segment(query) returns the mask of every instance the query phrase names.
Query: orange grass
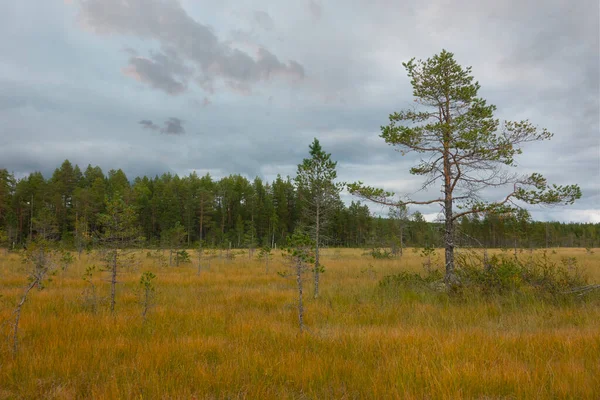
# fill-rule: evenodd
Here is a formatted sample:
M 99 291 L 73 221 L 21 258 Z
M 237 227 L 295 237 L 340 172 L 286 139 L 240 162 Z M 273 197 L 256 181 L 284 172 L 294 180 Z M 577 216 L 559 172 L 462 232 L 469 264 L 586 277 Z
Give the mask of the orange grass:
M 20 351 L 13 361 L 7 325 L 2 326 L 3 341 L 0 345 L 0 398 L 187 399 L 251 398 L 256 399 L 367 399 L 550 398 L 600 399 L 600 308 L 597 302 L 554 305 L 535 301 L 520 303 L 505 299 L 458 301 L 442 297 L 395 295 L 378 289 L 378 282 L 383 276 L 405 270 L 421 271 L 421 258 L 409 249 L 400 260 L 375 260 L 358 250 L 326 249 L 322 260 L 327 272 L 322 277 L 322 296 L 313 301 L 310 282 L 306 291 L 306 323 L 310 332 L 300 335 L 297 329 L 295 281 L 279 277 L 276 272 L 287 270 L 279 256 L 271 262 L 271 273 L 265 275 L 263 263 L 240 255 L 234 260 L 216 259 L 198 277 L 195 265 L 187 264 L 177 268 L 160 268 L 141 251 L 138 255 L 140 265 L 120 270 L 115 317 L 110 315 L 105 303 L 95 315 L 82 306 L 81 295 L 87 284 L 81 279 L 86 266 L 98 262 L 94 255 L 86 256 L 53 278 L 44 291 L 33 291 L 23 309 L 20 328 Z M 26 276 L 17 254 L 0 255 L 0 322 L 8 319 L 26 283 Z M 144 325 L 135 291 L 142 272 L 148 270 L 156 273 L 157 302 Z M 600 282 L 600 250 L 591 254 L 583 249 L 557 249 L 551 258 L 576 257 L 593 282 Z M 100 296 L 109 295 L 108 272 L 95 274 Z

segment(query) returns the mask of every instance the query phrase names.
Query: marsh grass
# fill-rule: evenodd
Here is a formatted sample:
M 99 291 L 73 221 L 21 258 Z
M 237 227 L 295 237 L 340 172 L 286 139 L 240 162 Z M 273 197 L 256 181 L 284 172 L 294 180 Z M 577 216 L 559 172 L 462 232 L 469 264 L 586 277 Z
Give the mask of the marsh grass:
M 194 264 L 165 268 L 139 251 L 137 267 L 120 271 L 117 293 L 117 313 L 113 316 L 101 300 L 96 313 L 92 313 L 81 297 L 89 284 L 82 279 L 88 265 L 99 264 L 97 254 L 84 255 L 58 276 L 42 291 L 32 292 L 22 310 L 19 355 L 13 361 L 7 339 L 0 344 L 0 398 L 76 398 L 199 399 L 242 398 L 269 399 L 334 398 L 338 399 L 423 398 L 549 398 L 598 399 L 600 391 L 600 303 L 594 299 L 556 303 L 513 294 L 452 296 L 438 292 L 382 288 L 379 282 L 386 276 L 402 273 L 423 273 L 423 258 L 409 250 L 401 259 L 375 259 L 358 250 L 326 249 L 321 256 L 326 271 L 322 276 L 320 297 L 305 302 L 305 322 L 310 332 L 298 334 L 295 283 L 277 276 L 284 262 L 275 250 L 269 274 L 265 273 L 264 262 L 243 257 L 215 259 L 198 277 Z M 0 255 L 0 322 L 8 319 L 27 281 L 18 254 Z M 600 282 L 600 252 L 587 253 L 585 249 L 560 249 L 548 255 L 559 263 L 561 257 L 574 257 L 592 282 Z M 155 305 L 144 324 L 135 288 L 139 285 L 140 271 L 150 271 L 157 276 Z M 94 276 L 99 297 L 109 293 L 108 271 Z

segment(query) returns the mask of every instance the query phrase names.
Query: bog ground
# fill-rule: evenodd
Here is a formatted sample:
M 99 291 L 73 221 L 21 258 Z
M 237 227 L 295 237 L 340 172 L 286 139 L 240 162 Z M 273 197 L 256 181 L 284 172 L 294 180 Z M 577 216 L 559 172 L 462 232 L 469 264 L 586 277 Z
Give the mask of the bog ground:
M 136 253 L 137 262 L 120 270 L 115 316 L 111 316 L 106 299 L 109 293 L 108 272 L 96 272 L 92 279 L 102 299 L 95 314 L 82 294 L 89 285 L 82 277 L 88 265 L 102 265 L 97 253 L 87 254 L 52 279 L 43 291 L 32 291 L 23 308 L 19 332 L 20 346 L 16 359 L 11 356 L 10 316 L 28 280 L 18 253 L 0 254 L 0 317 L 3 339 L 0 349 L 0 398 L 90 398 L 173 399 L 233 398 L 276 399 L 491 398 L 523 399 L 550 398 L 596 399 L 600 397 L 600 307 L 597 301 L 542 302 L 506 296 L 485 298 L 384 290 L 378 285 L 383 276 L 405 271 L 422 271 L 422 259 L 409 248 L 401 259 L 376 260 L 358 250 L 326 249 L 322 261 L 327 271 L 321 276 L 321 297 L 313 300 L 309 274 L 305 289 L 305 319 L 309 332 L 298 334 L 295 280 L 276 274 L 287 269 L 279 254 L 271 261 L 268 274 L 262 261 L 248 259 L 247 253 L 230 260 L 216 258 L 198 274 L 194 264 L 163 268 L 144 251 Z M 551 258 L 574 257 L 593 282 L 600 282 L 600 250 L 557 249 L 548 251 Z M 156 274 L 156 302 L 143 323 L 139 298 L 139 280 L 145 270 Z

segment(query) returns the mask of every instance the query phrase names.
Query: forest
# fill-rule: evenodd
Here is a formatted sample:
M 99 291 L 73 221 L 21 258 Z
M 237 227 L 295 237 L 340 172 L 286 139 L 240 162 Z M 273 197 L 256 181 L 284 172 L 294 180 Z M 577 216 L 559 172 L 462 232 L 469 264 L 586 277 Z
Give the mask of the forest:
M 97 217 L 106 211 L 106 203 L 117 196 L 135 211 L 137 223 L 147 246 L 158 247 L 172 241 L 173 231 L 184 230 L 180 245 L 194 248 L 201 240 L 206 247 L 222 248 L 226 247 L 243 248 L 283 245 L 286 239 L 303 220 L 297 187 L 292 178 L 278 176 L 274 182 L 267 182 L 258 177 L 251 181 L 241 175 L 230 175 L 217 180 L 209 175 L 199 176 L 195 173 L 182 177 L 168 173 L 154 177 L 142 176 L 130 180 L 121 169 L 110 169 L 106 175 L 100 167 L 89 165 L 83 170 L 66 159 L 49 178 L 38 171 L 18 180 L 5 169 L 0 169 L 0 239 L 3 246 L 20 246 L 43 231 L 45 236 L 70 248 L 94 247 L 101 230 Z M 392 247 L 402 245 L 408 247 L 442 246 L 441 223 L 426 222 L 420 212 L 374 216 L 366 205 L 357 200 L 345 205 L 338 196 L 323 231 L 323 244 L 332 247 Z M 460 219 L 455 240 L 462 246 L 498 248 L 588 247 L 600 247 L 600 224 L 547 222 L 533 221 L 527 213 L 505 217 L 494 213 L 482 213 Z

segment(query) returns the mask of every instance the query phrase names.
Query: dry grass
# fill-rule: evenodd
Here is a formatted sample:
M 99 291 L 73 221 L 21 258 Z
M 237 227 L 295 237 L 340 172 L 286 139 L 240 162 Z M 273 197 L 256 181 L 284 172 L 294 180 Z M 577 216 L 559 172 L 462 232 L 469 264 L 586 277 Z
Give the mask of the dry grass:
M 600 308 L 597 303 L 550 304 L 541 302 L 520 303 L 509 299 L 461 300 L 405 294 L 394 295 L 378 289 L 379 278 L 403 270 L 420 271 L 421 259 L 409 249 L 401 260 L 377 260 L 361 255 L 361 251 L 329 249 L 323 260 L 327 272 L 322 277 L 322 296 L 316 301 L 307 296 L 306 323 L 311 333 L 298 335 L 294 283 L 275 274 L 286 269 L 278 258 L 272 263 L 270 275 L 265 274 L 263 264 L 239 255 L 234 261 L 216 260 L 197 277 L 195 267 L 162 268 L 140 253 L 141 266 L 122 270 L 118 291 L 116 316 L 111 316 L 104 304 L 97 315 L 84 308 L 80 298 L 86 284 L 81 278 L 86 266 L 99 261 L 87 255 L 59 275 L 42 292 L 34 291 L 23 309 L 19 356 L 13 361 L 8 340 L 0 343 L 0 398 L 189 399 L 252 398 L 257 399 L 332 398 L 339 399 L 422 398 L 449 399 L 600 398 Z M 17 254 L 0 255 L 0 322 L 8 318 L 27 280 Z M 144 325 L 134 290 L 143 271 L 152 270 L 157 276 L 157 306 L 152 309 Z M 591 254 L 582 249 L 560 249 L 550 257 L 575 256 L 593 281 L 600 282 L 600 251 Z M 109 293 L 107 277 L 100 273 L 95 276 L 102 297 Z

